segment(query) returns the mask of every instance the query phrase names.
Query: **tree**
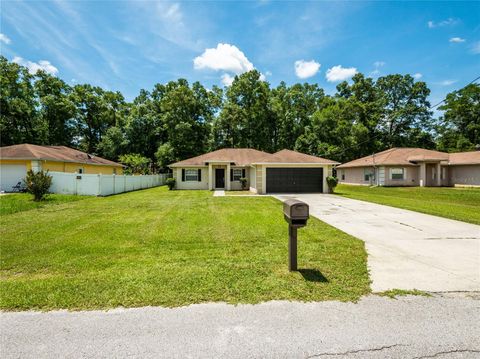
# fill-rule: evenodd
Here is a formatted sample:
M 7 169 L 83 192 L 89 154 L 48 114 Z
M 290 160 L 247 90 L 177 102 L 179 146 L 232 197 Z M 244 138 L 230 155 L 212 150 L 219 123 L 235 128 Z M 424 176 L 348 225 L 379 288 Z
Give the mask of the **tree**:
M 128 145 L 128 142 L 122 129 L 118 127 L 109 127 L 102 139 L 98 145 L 97 149 L 100 155 L 111 160 L 116 161 L 118 160 L 119 156 L 125 153 Z
M 167 142 L 159 146 L 159 147 L 155 155 L 159 167 L 165 169 L 168 165 L 173 163 L 174 161 L 175 163 L 175 153 L 174 149 L 171 144 Z
M 473 150 L 480 146 L 480 84 L 470 84 L 462 89 L 451 93 L 446 96 L 445 104 L 438 109 L 445 111 L 444 115 L 440 120 L 438 146 L 438 150 L 449 151 L 460 151 Z
M 126 166 L 125 171 L 124 169 L 125 174 L 149 174 L 149 167 L 150 163 L 151 163 L 149 159 L 138 154 L 126 154 L 119 157 L 120 162 Z
M 25 180 L 26 188 L 27 192 L 33 194 L 34 198 L 34 201 L 39 201 L 43 200 L 48 193 L 52 182 L 52 176 L 49 175 L 48 172 L 41 171 L 37 172 L 33 172 L 32 170 L 28 170 Z

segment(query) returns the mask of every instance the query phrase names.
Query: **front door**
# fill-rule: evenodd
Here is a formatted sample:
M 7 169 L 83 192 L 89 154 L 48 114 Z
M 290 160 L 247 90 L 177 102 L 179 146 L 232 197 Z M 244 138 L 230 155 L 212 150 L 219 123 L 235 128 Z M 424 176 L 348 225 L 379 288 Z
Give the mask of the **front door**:
M 215 169 L 215 188 L 225 188 L 225 170 L 223 169 Z

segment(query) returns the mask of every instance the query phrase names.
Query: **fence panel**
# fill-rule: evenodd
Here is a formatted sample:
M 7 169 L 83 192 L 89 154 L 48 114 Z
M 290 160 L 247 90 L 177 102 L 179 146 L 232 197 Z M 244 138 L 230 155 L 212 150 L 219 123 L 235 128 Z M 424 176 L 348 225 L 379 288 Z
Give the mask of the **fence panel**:
M 108 175 L 86 174 L 55 172 L 48 172 L 52 177 L 52 184 L 50 188 L 50 192 L 55 193 L 85 195 L 97 195 L 104 196 L 163 185 L 168 177 L 168 174 L 133 176 L 135 175 Z

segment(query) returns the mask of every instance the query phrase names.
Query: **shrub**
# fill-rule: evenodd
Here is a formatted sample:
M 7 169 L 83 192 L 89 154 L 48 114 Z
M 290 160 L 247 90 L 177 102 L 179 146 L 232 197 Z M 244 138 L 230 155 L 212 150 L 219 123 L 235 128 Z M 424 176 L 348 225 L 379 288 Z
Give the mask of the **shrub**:
M 326 179 L 329 190 L 329 193 L 334 193 L 334 190 L 338 183 L 338 179 L 337 178 L 332 176 L 328 176 Z
M 149 173 L 150 160 L 148 158 L 144 157 L 139 154 L 127 154 L 119 157 L 119 161 L 127 167 L 124 169 L 124 173 L 128 175 L 135 174 L 141 174 L 145 175 Z
M 242 177 L 242 178 L 239 179 L 239 180 L 241 184 L 241 187 L 244 191 L 246 188 L 247 182 L 247 178 Z
M 42 201 L 49 192 L 49 189 L 52 183 L 52 176 L 48 175 L 48 170 L 47 172 L 41 171 L 35 173 L 31 170 L 29 170 L 24 180 L 26 184 L 26 191 L 34 195 L 34 201 Z
M 167 187 L 168 185 L 169 190 L 173 190 L 175 186 L 176 182 L 177 181 L 173 178 L 167 178 L 166 181 Z

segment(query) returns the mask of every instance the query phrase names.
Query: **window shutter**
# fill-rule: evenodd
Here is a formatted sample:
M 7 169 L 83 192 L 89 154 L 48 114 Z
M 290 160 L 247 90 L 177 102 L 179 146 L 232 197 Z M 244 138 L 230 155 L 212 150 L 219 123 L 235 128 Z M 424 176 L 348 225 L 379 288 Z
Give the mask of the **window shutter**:
M 245 178 L 245 169 L 242 169 L 242 178 Z
M 201 169 L 198 169 L 198 181 L 201 182 Z
M 186 181 L 185 180 L 185 169 L 182 169 L 182 182 Z
M 233 169 L 230 169 L 230 180 L 232 183 L 233 179 Z

